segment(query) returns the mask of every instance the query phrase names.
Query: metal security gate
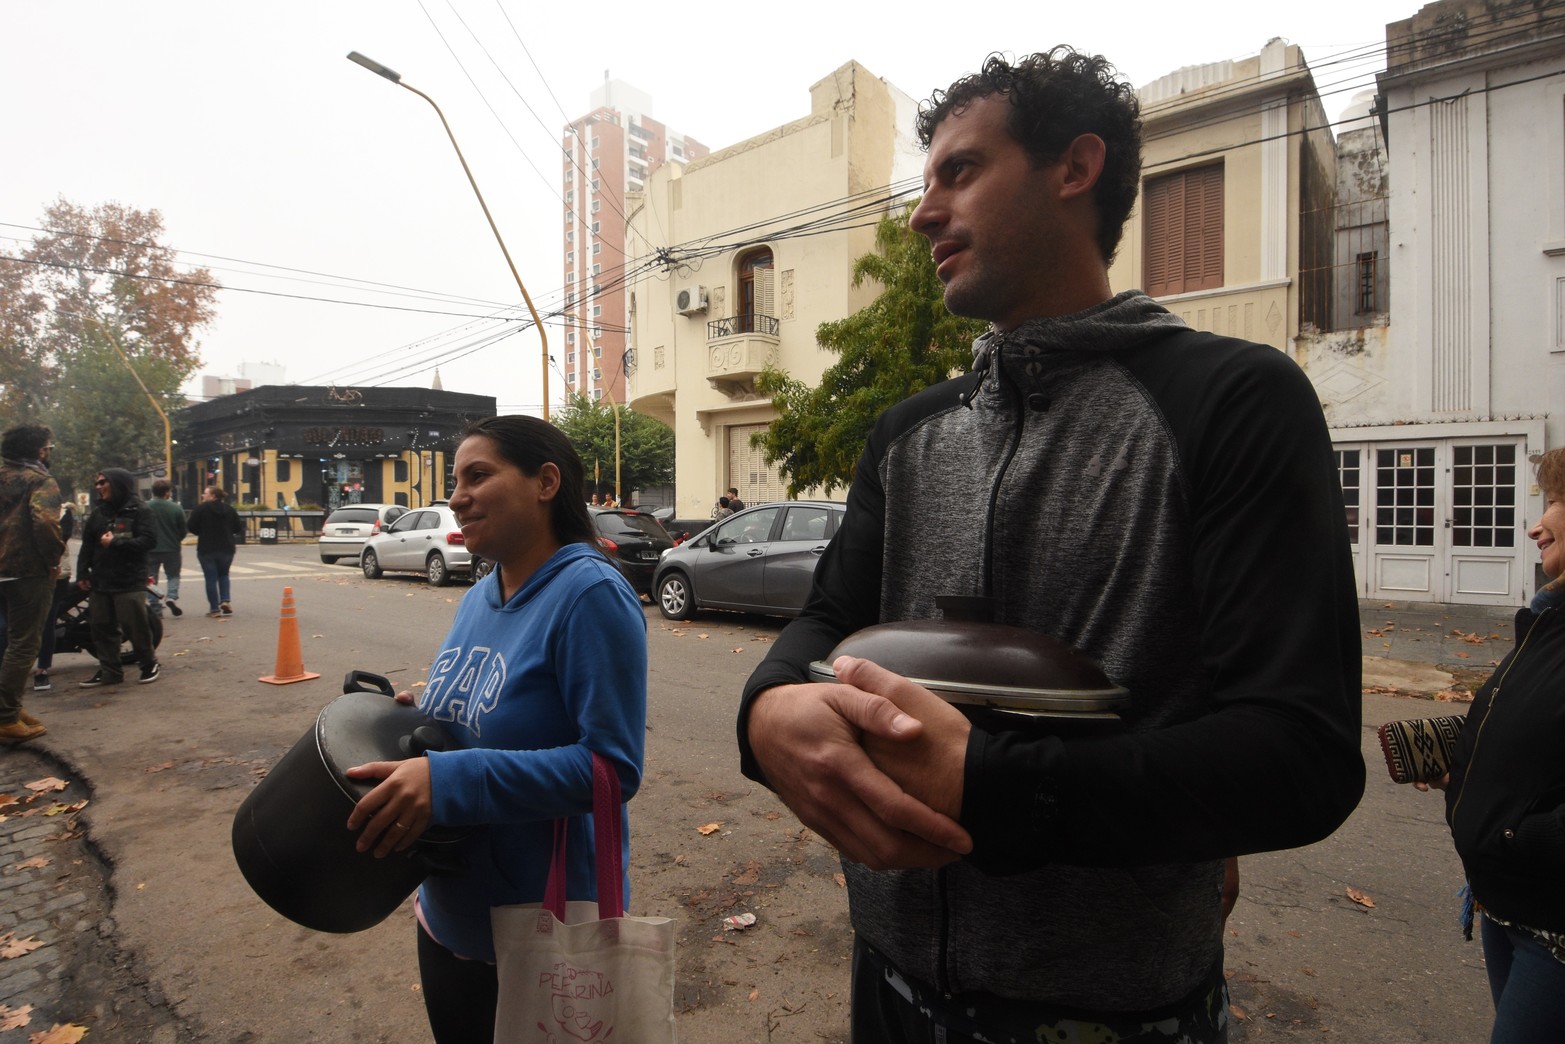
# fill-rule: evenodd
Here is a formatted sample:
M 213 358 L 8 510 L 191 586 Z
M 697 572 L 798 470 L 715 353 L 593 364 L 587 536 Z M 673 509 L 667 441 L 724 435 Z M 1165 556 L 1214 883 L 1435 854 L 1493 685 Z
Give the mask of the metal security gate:
M 723 484 L 724 488 L 731 486 L 738 488 L 741 498 L 748 506 L 786 498 L 786 482 L 778 471 L 766 466 L 762 449 L 751 445 L 751 436 L 767 430 L 765 424 L 729 426 L 726 430 L 727 440 L 727 479 Z
M 1525 525 L 1521 509 L 1525 471 L 1522 440 L 1444 440 L 1336 445 L 1336 452 L 1359 591 L 1365 597 L 1474 604 L 1520 604 L 1523 597 Z

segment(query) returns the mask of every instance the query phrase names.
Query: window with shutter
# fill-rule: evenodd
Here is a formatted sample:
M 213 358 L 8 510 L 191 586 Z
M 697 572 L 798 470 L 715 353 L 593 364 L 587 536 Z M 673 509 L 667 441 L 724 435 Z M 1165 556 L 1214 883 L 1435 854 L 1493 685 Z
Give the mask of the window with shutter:
M 1224 285 L 1223 242 L 1224 230 L 1223 165 L 1215 164 L 1146 180 L 1143 189 L 1145 248 L 1144 281 L 1146 292 L 1154 297 L 1219 288 Z

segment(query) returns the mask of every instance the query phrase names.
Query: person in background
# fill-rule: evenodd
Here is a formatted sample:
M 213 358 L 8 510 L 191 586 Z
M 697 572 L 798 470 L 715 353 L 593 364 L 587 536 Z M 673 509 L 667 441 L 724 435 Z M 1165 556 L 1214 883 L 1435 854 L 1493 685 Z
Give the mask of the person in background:
M 736 513 L 744 509 L 746 505 L 744 501 L 739 497 L 739 490 L 735 487 L 729 487 L 727 493 L 730 511 Z
M 203 492 L 201 501 L 188 518 L 188 531 L 197 536 L 197 558 L 203 572 L 207 600 L 209 604 L 208 618 L 226 617 L 232 614 L 229 572 L 236 552 L 237 542 L 243 535 L 243 523 L 236 512 L 227 502 L 227 494 L 217 486 L 208 486 Z
M 79 683 L 83 688 L 118 684 L 123 681 L 122 641 L 128 640 L 141 670 L 139 683 L 153 683 L 160 675 L 146 600 L 148 571 L 147 554 L 155 542 L 153 519 L 144 502 L 134 494 L 133 475 L 121 469 L 109 468 L 96 475 L 94 486 L 99 501 L 85 523 L 77 565 L 78 586 L 89 593 L 89 620 L 99 669 L 89 678 Z
M 729 517 L 734 514 L 730 499 L 725 495 L 720 497 L 712 515 L 713 521 L 720 521 Z
M 182 507 L 170 499 L 172 487 L 169 481 L 160 479 L 152 484 L 153 499 L 146 504 L 154 520 L 155 544 L 153 550 L 148 553 L 149 579 L 156 585 L 160 567 L 167 579 L 164 601 L 174 616 L 181 616 L 183 612 L 178 603 L 182 562 L 182 541 L 187 532 L 186 516 Z M 154 613 L 161 613 L 162 605 L 157 598 L 149 593 L 148 604 Z
M 618 502 L 612 492 L 607 492 L 603 495 L 602 504 L 603 508 L 614 508 L 618 507 Z
M 643 770 L 648 672 L 645 617 L 637 594 L 599 549 L 585 502 L 583 466 L 560 429 L 535 417 L 507 416 L 478 421 L 465 431 L 455 455 L 456 486 L 449 500 L 470 549 L 495 564 L 460 603 L 451 629 L 437 653 L 417 705 L 447 731 L 454 748 L 405 761 L 350 767 L 352 780 L 383 780 L 356 805 L 346 826 L 360 832 L 358 848 L 381 858 L 405 850 L 431 825 L 474 828 L 456 847 L 466 870 L 427 878 L 415 903 L 422 994 L 436 1044 L 463 1044 L 494 1039 L 498 985 L 489 910 L 495 906 L 541 901 L 548 875 L 555 819 L 567 819 L 567 900 L 596 899 L 595 841 L 590 822 L 594 752 L 611 762 L 627 801 L 639 787 Z M 622 809 L 624 866 L 630 867 L 628 816 Z M 621 884 L 628 902 L 629 876 Z
M 928 239 L 948 310 L 992 324 L 975 343 L 972 372 L 920 391 L 881 414 L 857 467 L 843 521 L 820 561 L 804 612 L 781 633 L 744 688 L 737 730 L 743 774 L 767 785 L 842 854 L 854 931 L 851 1039 L 879 1044 L 1091 1040 L 1219 1044 L 1228 1038 L 1222 916 L 1238 881 L 1223 881 L 1234 856 L 1314 843 L 1338 828 L 1363 794 L 1358 609 L 1338 476 L 1317 392 L 1292 360 L 1274 348 L 1195 330 L 1139 290 L 1112 291 L 1108 271 L 1141 184 L 1141 123 L 1136 93 L 1103 58 L 1062 48 L 1009 61 L 996 54 L 919 110 L 925 190 L 909 224 Z M 838 657 L 834 683 L 810 683 L 810 669 L 846 636 L 876 623 L 936 619 L 939 595 L 986 598 L 995 622 L 1049 635 L 1081 652 L 1130 693 L 1119 732 L 1071 737 L 965 715 L 925 688 L 862 658 Z
M 59 571 L 54 583 L 54 594 L 44 629 L 33 680 L 33 691 L 39 693 L 52 691 L 51 669 L 58 633 L 59 616 L 71 597 L 72 587 L 68 555 L 62 554 Z M 74 507 L 68 502 L 62 504 L 60 512 L 60 530 L 63 542 L 67 543 L 75 535 L 76 521 Z
M 1446 817 L 1466 873 L 1481 939 L 1495 1013 L 1491 1044 L 1555 1044 L 1565 1032 L 1565 802 L 1565 604 L 1565 448 L 1555 448 L 1537 459 L 1537 481 L 1545 499 L 1545 511 L 1527 533 L 1537 544 L 1547 582 L 1515 617 L 1515 645 L 1475 696 L 1453 755 L 1451 771 L 1444 779 L 1415 787 L 1445 789 Z M 1471 922 L 1463 918 L 1470 939 Z
M 47 733 L 42 722 L 23 708 L 24 687 L 38 655 L 46 627 L 65 544 L 59 522 L 61 506 L 59 489 L 47 466 L 53 449 L 51 429 L 41 425 L 25 424 L 7 429 L 0 437 L 0 607 L 4 612 L 6 647 L 0 658 L 0 741 L 15 744 Z

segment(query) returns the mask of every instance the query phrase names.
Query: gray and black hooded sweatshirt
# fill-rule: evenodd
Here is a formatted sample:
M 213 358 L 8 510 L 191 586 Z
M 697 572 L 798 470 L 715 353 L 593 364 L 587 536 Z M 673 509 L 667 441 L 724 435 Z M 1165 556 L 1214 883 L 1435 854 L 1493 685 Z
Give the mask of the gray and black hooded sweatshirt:
M 152 515 L 143 502 L 134 492 L 134 478 L 128 471 L 109 467 L 100 473 L 110 484 L 110 498 L 98 500 L 84 524 L 77 566 L 77 577 L 91 581 L 93 591 L 107 594 L 143 590 L 148 582 L 147 554 L 155 544 L 156 538 Z M 111 543 L 102 547 L 101 537 L 106 532 L 112 534 Z
M 880 417 L 858 466 L 844 521 L 821 561 L 804 615 L 786 628 L 746 686 L 738 729 L 744 774 L 765 783 L 746 740 L 747 710 L 760 690 L 807 680 L 810 661 L 826 658 L 839 639 L 875 622 L 937 617 L 937 595 L 990 595 L 998 622 L 1044 631 L 1086 653 L 1133 696 L 1122 734 L 1068 740 L 975 725 L 969 740 L 961 821 L 975 839 L 972 855 L 940 870 L 877 872 L 846 864 L 854 929 L 906 975 L 948 994 L 981 993 L 1095 1013 L 1152 1012 L 1186 998 L 1221 964 L 1220 882 L 1223 857 L 1304 845 L 1330 834 L 1356 806 L 1365 780 L 1360 748 L 1360 647 L 1356 598 L 1338 476 L 1316 393 L 1295 363 L 1273 348 L 1195 331 L 1135 290 L 1073 316 L 1033 321 L 976 342 L 974 372 L 919 392 Z

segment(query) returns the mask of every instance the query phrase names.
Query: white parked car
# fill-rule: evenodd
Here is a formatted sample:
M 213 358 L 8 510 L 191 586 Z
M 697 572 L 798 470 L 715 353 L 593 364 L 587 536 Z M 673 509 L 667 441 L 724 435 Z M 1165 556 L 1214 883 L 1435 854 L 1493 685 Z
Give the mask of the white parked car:
M 341 558 L 358 557 L 365 541 L 372 535 L 379 533 L 408 511 L 405 507 L 393 504 L 362 503 L 341 506 L 330 513 L 323 524 L 318 541 L 319 556 L 325 564 L 333 564 Z
M 450 508 L 442 504 L 410 510 L 382 532 L 366 541 L 360 556 L 360 567 L 366 579 L 378 579 L 385 572 L 422 572 L 434 586 L 445 586 L 456 575 L 469 576 L 472 571 L 473 555 L 467 550 L 461 528 Z

